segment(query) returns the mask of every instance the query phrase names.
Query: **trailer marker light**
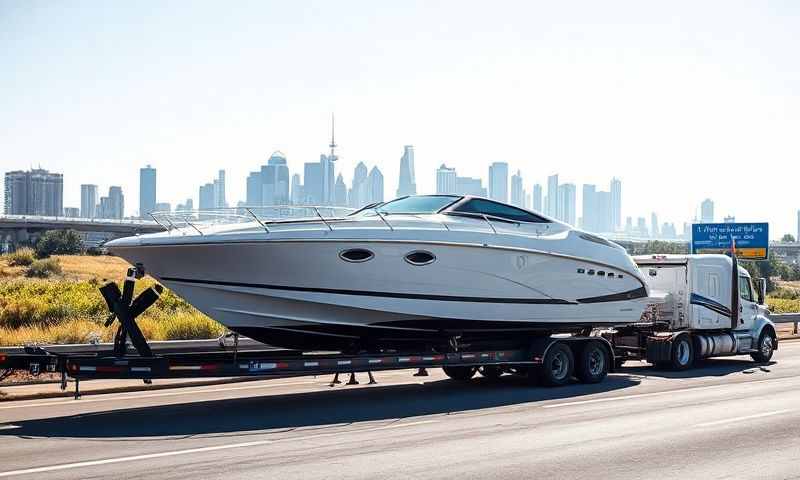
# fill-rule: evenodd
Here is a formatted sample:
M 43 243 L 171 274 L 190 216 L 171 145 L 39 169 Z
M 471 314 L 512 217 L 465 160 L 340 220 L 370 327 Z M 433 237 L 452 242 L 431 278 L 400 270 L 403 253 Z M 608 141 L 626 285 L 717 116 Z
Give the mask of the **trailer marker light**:
M 473 354 L 462 354 L 461 357 L 463 359 L 470 359 L 475 358 L 475 355 Z
M 6 356 L 5 354 L 0 354 L 0 362 L 5 362 L 7 357 Z
M 150 372 L 152 368 L 148 367 L 131 367 L 130 370 L 132 372 Z
M 77 369 L 80 371 L 96 371 L 96 367 L 88 366 L 81 366 Z
M 304 366 L 307 367 L 315 367 L 319 366 L 319 362 L 304 362 Z
M 349 365 L 352 363 L 351 360 L 339 360 L 341 361 L 337 361 L 337 365 Z
M 201 370 L 203 366 L 197 365 L 172 365 L 168 368 L 171 370 Z
M 381 359 L 369 359 L 368 362 L 370 364 L 376 364 L 381 363 L 384 361 Z
M 400 357 L 399 359 L 398 357 L 398 362 L 406 363 L 407 362 L 411 361 L 411 359 L 407 357 Z

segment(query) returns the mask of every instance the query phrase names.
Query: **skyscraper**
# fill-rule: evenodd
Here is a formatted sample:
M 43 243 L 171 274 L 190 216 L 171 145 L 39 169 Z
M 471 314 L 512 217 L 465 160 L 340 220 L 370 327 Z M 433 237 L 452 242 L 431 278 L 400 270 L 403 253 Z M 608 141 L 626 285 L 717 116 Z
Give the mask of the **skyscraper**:
M 214 183 L 208 183 L 199 187 L 199 210 L 205 210 L 214 209 L 215 207 L 216 196 L 215 193 L 215 187 Z
M 404 148 L 404 152 L 400 162 L 399 181 L 397 195 L 399 197 L 410 195 L 414 195 L 417 193 L 415 180 L 414 157 L 414 148 L 410 145 L 406 145 Z
M 97 217 L 105 219 L 120 219 L 124 218 L 124 196 L 120 186 L 110 186 L 108 196 L 101 197 L 99 203 L 99 210 L 97 213 Z
M 261 205 L 286 205 L 289 201 L 290 184 L 289 171 L 285 155 L 279 151 L 275 151 L 268 160 L 266 166 L 262 166 L 261 171 L 262 192 Z
M 613 232 L 619 230 L 621 226 L 621 181 L 615 177 L 610 181 L 610 199 L 611 227 L 607 232 Z
M 443 163 L 436 171 L 436 194 L 452 194 L 456 193 L 456 180 L 457 176 L 455 168 L 449 168 Z
M 569 183 L 558 186 L 558 219 L 570 225 L 575 225 L 576 221 L 576 188 L 574 184 Z
M 304 196 L 303 193 L 303 186 L 301 182 L 301 178 L 299 174 L 296 173 L 292 175 L 291 186 L 291 192 L 290 192 L 292 204 L 297 205 L 302 204 Z
M 613 202 L 611 192 L 603 191 L 597 191 L 595 194 L 596 208 L 596 217 L 595 222 L 596 232 L 601 233 L 612 233 L 617 230 L 613 224 Z
M 371 203 L 384 201 L 384 178 L 379 169 L 375 166 L 373 166 L 368 176 L 368 181 L 370 188 L 370 198 L 369 202 Z
M 304 198 L 305 203 L 312 205 L 322 205 L 322 165 L 318 162 L 304 163 L 304 182 L 303 186 Z
M 537 212 L 543 213 L 542 194 L 542 187 L 539 183 L 533 185 L 532 200 L 532 209 Z
M 97 185 L 89 184 L 81 184 L 81 200 L 80 215 L 81 217 L 91 219 L 96 217 L 97 215 L 96 209 L 98 204 L 98 189 Z
M 28 215 L 59 216 L 63 215 L 63 174 L 53 173 L 43 169 L 33 169 L 29 171 L 14 171 L 5 173 L 4 212 L 11 215 Z
M 582 207 L 581 228 L 588 231 L 594 232 L 598 232 L 598 214 L 596 192 L 596 186 L 592 184 L 584 184 L 582 190 Z
M 359 162 L 355 168 L 349 196 L 349 206 L 353 208 L 360 208 L 369 203 L 370 203 L 370 187 L 368 183 L 368 170 L 366 166 L 363 162 Z
M 139 200 L 139 218 L 145 218 L 149 216 L 147 215 L 155 209 L 156 199 L 156 169 L 151 167 L 149 164 L 145 167 L 140 169 Z
M 658 218 L 657 214 L 653 211 L 651 214 L 651 226 L 650 233 L 651 237 L 656 238 L 660 237 L 661 231 L 660 233 Z
M 335 184 L 334 191 L 334 206 L 347 206 L 347 188 L 343 179 L 341 172 L 337 177 Z
M 508 202 L 508 164 L 504 162 L 493 162 L 489 168 L 489 198 L 503 202 Z
M 707 198 L 701 204 L 701 223 L 714 223 L 714 204 L 712 200 Z
M 219 170 L 217 179 L 214 180 L 214 202 L 216 208 L 225 208 L 228 206 L 226 198 L 225 183 L 226 183 L 225 176 L 225 170 Z
M 525 208 L 525 192 L 523 188 L 523 181 L 520 170 L 517 170 L 516 174 L 511 177 L 511 204 L 512 204 L 521 208 Z
M 470 195 L 483 197 L 487 197 L 487 191 L 482 185 L 482 181 L 480 178 L 464 177 L 456 176 L 456 186 L 455 193 L 461 195 Z
M 249 172 L 246 182 L 246 205 L 252 207 L 261 206 L 263 199 L 263 184 L 261 171 Z
M 559 196 L 558 191 L 559 187 L 558 174 L 555 174 L 548 177 L 547 182 L 547 190 L 545 206 L 545 214 L 558 219 L 558 210 L 559 212 L 558 204 Z

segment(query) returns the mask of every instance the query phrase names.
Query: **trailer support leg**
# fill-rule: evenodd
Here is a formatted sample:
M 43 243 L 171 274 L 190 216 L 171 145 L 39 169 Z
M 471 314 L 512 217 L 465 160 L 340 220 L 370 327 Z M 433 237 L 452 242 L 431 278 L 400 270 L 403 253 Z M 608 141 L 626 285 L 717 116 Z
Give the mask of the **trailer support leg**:
M 368 384 L 370 385 L 377 384 L 377 382 L 375 380 L 371 371 L 368 371 L 369 382 Z
M 80 390 L 79 385 L 80 387 L 80 380 L 77 376 L 75 379 L 75 384 L 74 399 L 78 401 L 81 397 Z
M 358 385 L 359 383 L 356 379 L 355 374 L 356 373 L 352 372 L 350 373 L 350 377 L 346 385 Z
M 67 378 L 66 369 L 65 365 L 63 365 L 61 371 L 61 376 L 60 389 L 61 391 L 65 391 L 67 387 Z
M 329 386 L 333 388 L 336 384 L 340 384 L 341 382 L 339 379 L 339 372 L 335 373 L 334 377 Z
M 418 377 L 424 377 L 429 376 L 429 375 L 425 367 L 420 367 L 417 372 L 413 374 L 413 376 Z

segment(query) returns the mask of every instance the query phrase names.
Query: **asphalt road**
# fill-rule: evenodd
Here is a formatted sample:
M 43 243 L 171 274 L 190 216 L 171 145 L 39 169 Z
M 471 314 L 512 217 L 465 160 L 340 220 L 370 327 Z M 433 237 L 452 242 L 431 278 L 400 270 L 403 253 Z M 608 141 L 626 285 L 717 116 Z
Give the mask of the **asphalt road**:
M 62 399 L 0 403 L 0 478 L 147 478 L 151 479 L 348 478 L 669 478 L 800 478 L 800 342 L 784 342 L 769 366 L 761 368 L 745 357 L 709 361 L 687 373 L 661 372 L 633 364 L 596 386 L 576 385 L 558 388 L 528 387 L 510 377 L 494 383 L 478 380 L 466 385 L 446 379 L 437 369 L 427 378 L 412 377 L 409 371 L 377 373 L 378 385 L 327 387 L 328 378 L 301 378 L 148 392 L 87 396 L 80 400 Z

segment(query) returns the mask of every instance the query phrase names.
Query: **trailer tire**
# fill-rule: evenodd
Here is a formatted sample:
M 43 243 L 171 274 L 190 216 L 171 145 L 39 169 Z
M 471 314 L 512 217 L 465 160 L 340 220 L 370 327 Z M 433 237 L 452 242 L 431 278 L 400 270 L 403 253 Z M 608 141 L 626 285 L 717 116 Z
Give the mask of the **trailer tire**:
M 502 368 L 498 365 L 485 365 L 480 367 L 478 371 L 481 375 L 481 376 L 490 380 L 495 380 L 502 376 L 504 372 Z
M 757 352 L 752 353 L 751 356 L 755 362 L 761 363 L 765 363 L 769 362 L 774 352 L 774 340 L 773 336 L 769 330 L 766 327 L 760 336 L 757 345 Z
M 694 361 L 694 346 L 692 340 L 688 334 L 682 334 L 673 339 L 671 350 L 671 360 L 669 363 L 672 369 L 680 371 L 689 369 L 692 365 Z
M 463 381 L 469 381 L 475 374 L 477 370 L 477 367 L 469 366 L 445 366 L 441 368 L 445 374 L 450 378 L 454 380 Z
M 575 364 L 574 356 L 571 349 L 563 343 L 559 342 L 552 345 L 547 351 L 544 357 L 542 365 L 537 370 L 538 375 L 542 384 L 550 386 L 558 386 L 565 385 L 569 383 L 574 372 Z
M 609 355 L 604 345 L 597 341 L 588 341 L 579 354 L 575 369 L 577 378 L 583 383 L 587 383 L 592 384 L 601 382 L 607 375 L 609 371 Z

